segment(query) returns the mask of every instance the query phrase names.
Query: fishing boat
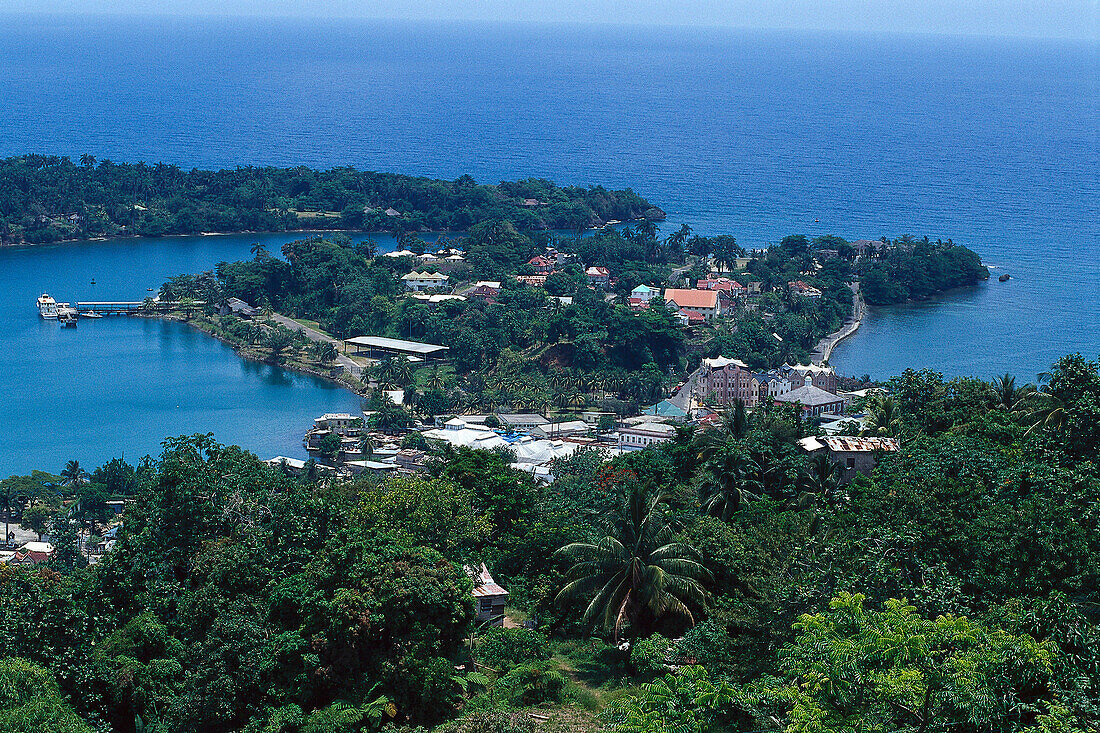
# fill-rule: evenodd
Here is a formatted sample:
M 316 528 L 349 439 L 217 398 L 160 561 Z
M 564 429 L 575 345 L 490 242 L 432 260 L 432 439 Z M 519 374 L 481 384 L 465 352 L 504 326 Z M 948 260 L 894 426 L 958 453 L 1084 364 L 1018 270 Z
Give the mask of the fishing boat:
M 47 293 L 43 293 L 37 300 L 37 307 L 42 318 L 49 320 L 56 320 L 58 317 L 57 302 Z

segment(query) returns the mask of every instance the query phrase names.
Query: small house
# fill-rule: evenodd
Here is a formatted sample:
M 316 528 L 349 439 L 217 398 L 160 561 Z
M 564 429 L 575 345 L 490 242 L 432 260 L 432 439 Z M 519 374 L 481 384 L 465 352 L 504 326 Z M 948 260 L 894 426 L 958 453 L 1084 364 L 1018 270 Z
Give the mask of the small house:
M 244 319 L 250 319 L 261 314 L 261 310 L 250 305 L 246 302 L 234 297 L 230 297 L 223 305 L 219 307 L 219 315 L 236 315 Z
M 659 289 L 642 284 L 636 287 L 631 291 L 630 296 L 631 302 L 636 299 L 640 302 L 647 303 L 660 293 Z
M 841 484 L 848 485 L 857 473 L 870 475 L 882 455 L 896 452 L 901 448 L 897 438 L 882 437 L 828 436 L 826 437 L 807 437 L 799 441 L 800 447 L 812 456 L 825 452 L 841 471 Z
M 598 267 L 594 266 L 586 269 L 585 274 L 591 286 L 598 289 L 606 289 L 610 282 L 610 271 L 605 267 Z
M 466 566 L 466 571 L 470 576 L 473 582 L 472 594 L 478 604 L 477 613 L 477 620 L 496 626 L 502 626 L 509 593 L 493 579 L 486 566 L 483 562 L 479 568 Z
M 529 260 L 527 264 L 531 265 L 536 275 L 548 275 L 552 273 L 556 263 L 542 255 L 537 255 Z

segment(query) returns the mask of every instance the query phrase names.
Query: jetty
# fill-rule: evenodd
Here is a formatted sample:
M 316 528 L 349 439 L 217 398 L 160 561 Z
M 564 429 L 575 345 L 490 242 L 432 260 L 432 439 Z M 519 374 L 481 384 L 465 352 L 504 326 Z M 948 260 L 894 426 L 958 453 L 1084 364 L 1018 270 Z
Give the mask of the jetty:
M 44 318 L 56 317 L 61 307 L 71 310 L 73 316 L 88 314 L 93 314 L 97 316 L 118 315 L 133 315 L 149 313 L 163 313 L 180 308 L 185 304 L 175 301 L 159 301 L 155 300 L 141 301 L 93 301 L 77 302 L 74 308 L 70 308 L 68 303 L 56 304 L 48 316 L 45 312 L 40 298 L 39 308 Z M 198 309 L 202 307 L 203 303 L 198 301 L 186 302 L 187 307 Z

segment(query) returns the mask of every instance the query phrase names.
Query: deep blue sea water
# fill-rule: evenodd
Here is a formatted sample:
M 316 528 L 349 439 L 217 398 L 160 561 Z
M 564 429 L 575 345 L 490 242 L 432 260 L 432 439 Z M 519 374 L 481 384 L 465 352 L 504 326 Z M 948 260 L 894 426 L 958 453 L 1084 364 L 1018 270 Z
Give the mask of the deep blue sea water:
M 833 361 L 845 373 L 887 377 L 910 365 L 986 377 L 1009 370 L 1028 380 L 1066 351 L 1100 354 L 1100 48 L 1097 44 L 968 38 L 553 26 L 278 21 L 164 21 L 8 17 L 0 22 L 0 155 L 36 152 L 177 163 L 182 166 L 341 165 L 452 178 L 468 172 L 482 182 L 541 175 L 564 183 L 632 187 L 702 233 L 732 232 L 745 246 L 759 246 L 790 233 L 834 233 L 854 239 L 909 233 L 953 239 L 978 251 L 987 263 L 1014 277 L 917 305 L 875 310 L 857 335 L 837 348 Z M 117 431 L 133 435 L 106 443 L 93 431 L 78 441 L 54 438 L 51 425 L 27 429 L 35 411 L 10 408 L 0 416 L 0 471 L 60 462 L 72 456 L 97 460 L 124 447 L 131 456 L 140 437 L 207 429 L 266 454 L 291 451 L 304 421 L 324 409 L 328 388 L 296 377 L 263 388 L 294 428 L 214 409 L 202 401 L 206 390 L 238 391 L 243 368 L 225 348 L 196 337 L 191 352 L 177 326 L 117 321 L 122 333 L 85 353 L 82 368 L 100 375 L 105 385 L 98 397 L 78 402 L 55 392 L 27 407 L 51 406 L 50 421 L 77 425 L 88 409 L 115 410 Z M 18 336 L 39 328 L 20 294 L 18 310 L 2 311 L 5 358 L 26 366 L 0 377 L 6 394 L 18 396 L 45 389 L 25 372 L 55 368 L 52 340 Z M 174 260 L 183 239 L 131 244 L 131 258 L 148 266 L 132 272 L 125 286 L 142 290 L 163 274 L 209 267 L 245 243 L 204 241 Z M 161 402 L 134 398 L 113 408 L 105 401 L 135 355 L 163 366 L 157 377 L 179 379 L 180 404 L 195 404 L 192 415 L 167 423 Z M 0 256 L 0 288 L 28 292 L 58 281 L 51 273 L 61 247 Z M 84 267 L 94 267 L 106 245 L 78 245 Z M 219 366 L 188 387 L 184 375 L 211 361 Z M 82 345 L 93 329 L 80 329 L 72 340 Z

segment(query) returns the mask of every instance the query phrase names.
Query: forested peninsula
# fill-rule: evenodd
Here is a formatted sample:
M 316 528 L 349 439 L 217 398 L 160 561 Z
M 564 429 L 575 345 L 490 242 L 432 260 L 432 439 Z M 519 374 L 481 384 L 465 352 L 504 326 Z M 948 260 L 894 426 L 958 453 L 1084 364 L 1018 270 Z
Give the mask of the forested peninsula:
M 194 169 L 186 171 L 172 164 L 118 163 L 84 154 L 77 163 L 67 157 L 27 155 L 0 160 L 0 244 L 31 244 L 102 237 L 179 235 L 212 232 L 327 230 L 388 231 L 461 231 L 482 220 L 507 219 L 523 230 L 583 230 L 609 221 L 638 219 L 663 220 L 665 213 L 631 190 L 614 191 L 599 187 L 560 187 L 541 178 L 483 186 L 467 175 L 449 181 L 340 167 L 322 171 L 309 168 L 243 167 L 214 171 Z

